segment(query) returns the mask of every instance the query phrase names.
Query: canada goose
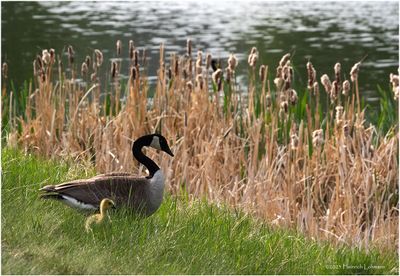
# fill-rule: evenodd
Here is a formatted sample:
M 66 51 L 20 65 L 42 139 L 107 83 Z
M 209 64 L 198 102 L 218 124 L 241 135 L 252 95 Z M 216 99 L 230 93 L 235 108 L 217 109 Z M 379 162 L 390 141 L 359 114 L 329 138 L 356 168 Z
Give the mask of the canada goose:
M 133 156 L 148 169 L 149 173 L 148 177 L 140 178 L 128 173 L 121 173 L 117 172 L 99 175 L 91 178 L 62 183 L 58 185 L 47 185 L 39 190 L 45 192 L 40 196 L 44 199 L 52 199 L 59 200 L 70 206 L 83 210 L 95 210 L 99 208 L 100 201 L 105 198 L 112 199 L 118 207 L 125 205 L 129 207 L 139 214 L 148 216 L 154 213 L 160 206 L 163 198 L 164 182 L 165 181 L 163 173 L 154 161 L 142 153 L 142 147 L 149 146 L 167 153 L 172 156 L 174 156 L 169 147 L 165 138 L 159 134 L 153 134 L 140 137 L 133 143 L 132 150 Z
M 106 198 L 104 200 L 103 198 L 100 204 L 100 213 L 89 216 L 86 220 L 85 225 L 86 232 L 90 232 L 88 231 L 91 230 L 91 224 L 95 223 L 98 224 L 102 222 L 105 216 L 107 209 L 109 209 L 111 207 L 115 207 L 115 203 L 110 199 Z

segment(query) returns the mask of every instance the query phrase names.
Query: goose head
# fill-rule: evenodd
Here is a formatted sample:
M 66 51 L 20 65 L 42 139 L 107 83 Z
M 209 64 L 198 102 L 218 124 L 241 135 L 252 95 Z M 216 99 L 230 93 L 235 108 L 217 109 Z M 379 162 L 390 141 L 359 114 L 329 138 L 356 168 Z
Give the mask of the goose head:
M 160 150 L 165 152 L 171 156 L 174 156 L 171 150 L 168 145 L 167 140 L 162 135 L 158 134 L 150 134 L 152 135 L 147 135 L 146 138 L 147 146 Z

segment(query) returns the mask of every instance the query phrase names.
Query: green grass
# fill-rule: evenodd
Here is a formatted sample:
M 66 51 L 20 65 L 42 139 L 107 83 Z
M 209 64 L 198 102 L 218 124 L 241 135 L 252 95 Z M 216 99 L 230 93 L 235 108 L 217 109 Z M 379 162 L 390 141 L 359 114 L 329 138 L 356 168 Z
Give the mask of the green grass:
M 309 273 L 316 274 L 398 274 L 397 254 L 393 252 L 381 253 L 377 251 L 364 252 L 356 249 L 334 247 L 324 243 L 317 243 L 287 230 L 276 230 L 240 212 L 213 205 L 203 201 L 188 202 L 184 199 L 167 195 L 160 209 L 151 217 L 139 220 L 126 210 L 116 210 L 111 213 L 112 221 L 95 227 L 92 234 L 87 234 L 84 230 L 85 216 L 78 212 L 57 202 L 39 200 L 37 189 L 45 184 L 58 182 L 79 177 L 87 177 L 94 174 L 93 169 L 72 163 L 44 160 L 5 148 L 2 153 L 2 274 L 305 274 Z

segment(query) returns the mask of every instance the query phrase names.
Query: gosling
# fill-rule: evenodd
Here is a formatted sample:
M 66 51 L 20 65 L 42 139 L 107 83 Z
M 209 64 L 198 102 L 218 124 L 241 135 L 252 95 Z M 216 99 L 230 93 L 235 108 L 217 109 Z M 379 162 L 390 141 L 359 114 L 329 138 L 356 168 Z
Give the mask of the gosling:
M 115 207 L 115 203 L 111 199 L 105 198 L 101 200 L 100 207 L 100 213 L 89 216 L 86 221 L 85 226 L 86 232 L 92 231 L 91 226 L 94 223 L 98 224 L 102 222 L 103 221 L 105 216 L 108 209 L 112 207 Z

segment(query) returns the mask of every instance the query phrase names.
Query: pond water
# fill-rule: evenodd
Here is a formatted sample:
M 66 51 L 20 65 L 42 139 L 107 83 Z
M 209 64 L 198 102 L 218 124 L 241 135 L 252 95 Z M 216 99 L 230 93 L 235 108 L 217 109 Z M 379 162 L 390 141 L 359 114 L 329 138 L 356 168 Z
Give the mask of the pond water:
M 158 66 L 159 44 L 164 42 L 167 58 L 171 52 L 184 55 L 187 37 L 192 39 L 195 51 L 211 52 L 214 57 L 225 58 L 232 52 L 236 54 L 239 59 L 238 75 L 244 76 L 241 82 L 245 84 L 247 77 L 247 56 L 252 46 L 256 46 L 260 53 L 261 63 L 268 64 L 275 75 L 275 68 L 281 57 L 288 52 L 293 53 L 297 87 L 305 87 L 307 78 L 305 65 L 310 59 L 317 71 L 318 78 L 326 72 L 333 79 L 333 67 L 336 62 L 342 62 L 342 72 L 347 79 L 352 65 L 368 55 L 361 67 L 360 76 L 361 93 L 373 106 L 377 99 L 376 85 L 388 89 L 389 74 L 398 72 L 399 62 L 398 54 L 399 50 L 399 2 L 313 2 L 191 1 L 162 1 L 155 2 L 2 2 L 2 62 L 6 61 L 9 65 L 9 76 L 19 88 L 24 80 L 32 79 L 32 62 L 36 55 L 46 48 L 54 48 L 59 54 L 68 44 L 75 48 L 77 65 L 81 63 L 85 56 L 97 48 L 103 51 L 106 59 L 115 57 L 115 41 L 120 38 L 127 58 L 128 40 L 133 39 L 136 47 L 146 48 L 149 56 L 148 74 L 154 78 Z

